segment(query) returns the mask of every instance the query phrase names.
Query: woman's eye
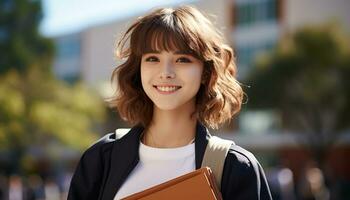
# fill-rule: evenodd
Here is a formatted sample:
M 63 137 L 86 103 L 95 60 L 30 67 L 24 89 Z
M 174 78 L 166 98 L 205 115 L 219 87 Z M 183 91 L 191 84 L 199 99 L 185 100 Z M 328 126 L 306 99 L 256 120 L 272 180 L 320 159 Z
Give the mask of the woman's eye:
M 178 58 L 176 62 L 185 63 L 191 63 L 191 60 L 189 58 L 183 57 L 179 57 L 181 58 Z
M 160 60 L 158 58 L 154 56 L 151 56 L 147 58 L 144 60 L 147 62 L 157 62 Z

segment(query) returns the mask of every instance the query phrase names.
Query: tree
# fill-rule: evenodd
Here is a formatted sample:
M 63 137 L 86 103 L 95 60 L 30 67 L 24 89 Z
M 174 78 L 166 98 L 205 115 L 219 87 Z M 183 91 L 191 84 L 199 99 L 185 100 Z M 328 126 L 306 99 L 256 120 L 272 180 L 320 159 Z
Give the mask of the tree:
M 283 114 L 283 128 L 293 131 L 305 133 L 308 139 L 307 146 L 321 166 L 324 164 L 325 154 L 328 149 L 332 146 L 342 132 L 348 130 L 350 126 L 348 113 L 350 112 L 350 92 L 349 88 L 350 82 L 350 46 L 349 37 L 337 24 L 328 24 L 321 26 L 305 27 L 292 34 L 285 35 L 279 42 L 276 49 L 272 53 L 262 56 L 258 59 L 256 69 L 250 74 L 246 80 L 247 84 L 253 86 L 246 92 L 249 98 L 248 107 L 252 109 L 261 109 L 270 108 L 278 110 Z
M 22 0 L 2 0 L 0 3 L 0 74 L 7 72 L 11 69 L 15 69 L 21 73 L 25 73 L 28 67 L 35 65 L 40 66 L 42 71 L 48 71 L 52 68 L 49 67 L 54 53 L 54 47 L 52 41 L 49 39 L 41 36 L 38 30 L 38 26 L 42 17 L 41 2 L 40 0 L 34 0 L 30 1 Z
M 34 147 L 40 148 L 43 153 L 53 144 L 59 144 L 72 149 L 80 150 L 84 149 L 97 139 L 98 135 L 94 133 L 93 128 L 102 121 L 105 115 L 105 109 L 104 102 L 94 90 L 88 88 L 79 82 L 74 85 L 69 85 L 55 78 L 51 72 L 51 63 L 53 56 L 53 44 L 51 40 L 43 37 L 38 33 L 38 27 L 41 17 L 41 1 L 6 0 L 0 2 L 0 45 L 1 49 L 0 70 L 0 163 L 5 162 L 7 166 L 0 166 L 2 170 L 6 168 L 8 173 L 24 173 L 31 169 L 27 161 L 34 158 L 27 151 Z
M 20 171 L 27 166 L 23 162 L 25 153 L 28 149 L 34 146 L 38 146 L 45 151 L 53 141 L 57 141 L 69 148 L 80 150 L 84 149 L 97 139 L 97 135 L 93 131 L 92 127 L 102 120 L 104 115 L 104 108 L 103 101 L 95 94 L 81 84 L 77 84 L 73 86 L 69 86 L 62 82 L 56 80 L 43 77 L 41 72 L 34 68 L 24 75 L 20 75 L 17 71 L 13 71 L 1 76 L 0 85 L 0 150 L 7 151 L 12 159 L 10 165 L 11 170 Z

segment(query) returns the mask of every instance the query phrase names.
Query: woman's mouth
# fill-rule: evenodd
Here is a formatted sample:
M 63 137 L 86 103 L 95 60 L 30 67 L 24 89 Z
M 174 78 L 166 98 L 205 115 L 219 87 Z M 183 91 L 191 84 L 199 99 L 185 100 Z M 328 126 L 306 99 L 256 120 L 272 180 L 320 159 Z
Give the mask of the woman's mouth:
M 170 94 L 175 92 L 181 88 L 181 86 L 159 86 L 155 85 L 152 87 L 156 88 L 157 91 L 162 94 Z

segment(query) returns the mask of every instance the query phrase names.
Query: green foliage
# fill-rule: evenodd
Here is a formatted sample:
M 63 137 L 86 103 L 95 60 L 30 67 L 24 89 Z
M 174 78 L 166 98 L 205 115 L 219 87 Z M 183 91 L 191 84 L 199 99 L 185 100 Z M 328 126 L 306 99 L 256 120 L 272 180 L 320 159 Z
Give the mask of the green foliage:
M 93 126 L 102 120 L 105 114 L 105 110 L 102 99 L 93 91 L 88 89 L 81 84 L 77 84 L 74 86 L 69 86 L 52 78 L 48 78 L 36 68 L 32 68 L 26 75 L 20 75 L 17 71 L 12 71 L 2 76 L 0 80 L 0 148 L 11 148 L 16 147 L 25 148 L 30 145 L 41 145 L 53 139 L 57 139 L 63 144 L 73 148 L 81 150 L 85 148 L 97 139 L 97 135 L 92 132 Z
M 46 71 L 50 71 L 49 65 L 52 59 L 54 48 L 52 41 L 41 36 L 38 31 L 38 26 L 42 18 L 41 1 L 37 0 L 28 1 L 18 0 L 2 0 L 0 3 L 0 74 L 4 73 L 12 69 L 15 69 L 21 73 L 25 73 L 28 67 L 34 65 L 41 66 L 41 70 Z
M 301 131 L 310 131 L 320 135 L 324 135 L 328 141 L 332 134 L 346 129 L 350 126 L 348 113 L 350 112 L 350 92 L 349 88 L 350 84 L 350 40 L 348 35 L 338 26 L 334 24 L 328 24 L 323 26 L 319 26 L 305 27 L 292 34 L 287 35 L 281 39 L 275 51 L 268 55 L 262 56 L 257 60 L 256 69 L 250 74 L 245 82 L 253 87 L 246 91 L 249 98 L 248 107 L 255 109 L 259 109 L 270 108 L 277 109 L 283 113 L 285 117 L 285 128 L 288 128 Z
M 98 136 L 93 131 L 105 117 L 105 107 L 103 101 L 96 92 L 79 83 L 70 85 L 55 79 L 51 72 L 51 63 L 54 51 L 53 41 L 43 37 L 38 33 L 38 26 L 42 17 L 41 4 L 40 0 L 25 1 L 21 0 L 2 0 L 0 4 L 0 151 L 1 155 L 7 154 L 10 160 L 5 161 L 9 170 L 18 172 L 32 170 L 34 155 L 25 152 L 32 147 L 39 147 L 48 157 L 53 156 L 48 152 L 52 144 L 59 145 L 79 150 L 86 149 Z

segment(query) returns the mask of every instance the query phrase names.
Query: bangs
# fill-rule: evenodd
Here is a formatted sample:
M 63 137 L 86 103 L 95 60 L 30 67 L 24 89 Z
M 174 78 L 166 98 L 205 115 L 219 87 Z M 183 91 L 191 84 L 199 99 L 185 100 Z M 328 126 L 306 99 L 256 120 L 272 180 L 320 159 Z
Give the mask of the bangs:
M 144 54 L 154 52 L 159 52 L 163 51 L 172 52 L 180 52 L 184 54 L 189 54 L 197 58 L 201 56 L 196 53 L 200 51 L 192 47 L 197 46 L 189 39 L 194 37 L 190 35 L 189 36 L 189 32 L 180 28 L 172 15 L 167 15 L 162 17 L 162 19 L 154 19 L 150 21 L 139 24 L 139 27 L 135 28 L 134 34 L 131 38 L 131 45 L 135 48 L 131 48 L 134 54 L 138 56 L 142 56 Z

